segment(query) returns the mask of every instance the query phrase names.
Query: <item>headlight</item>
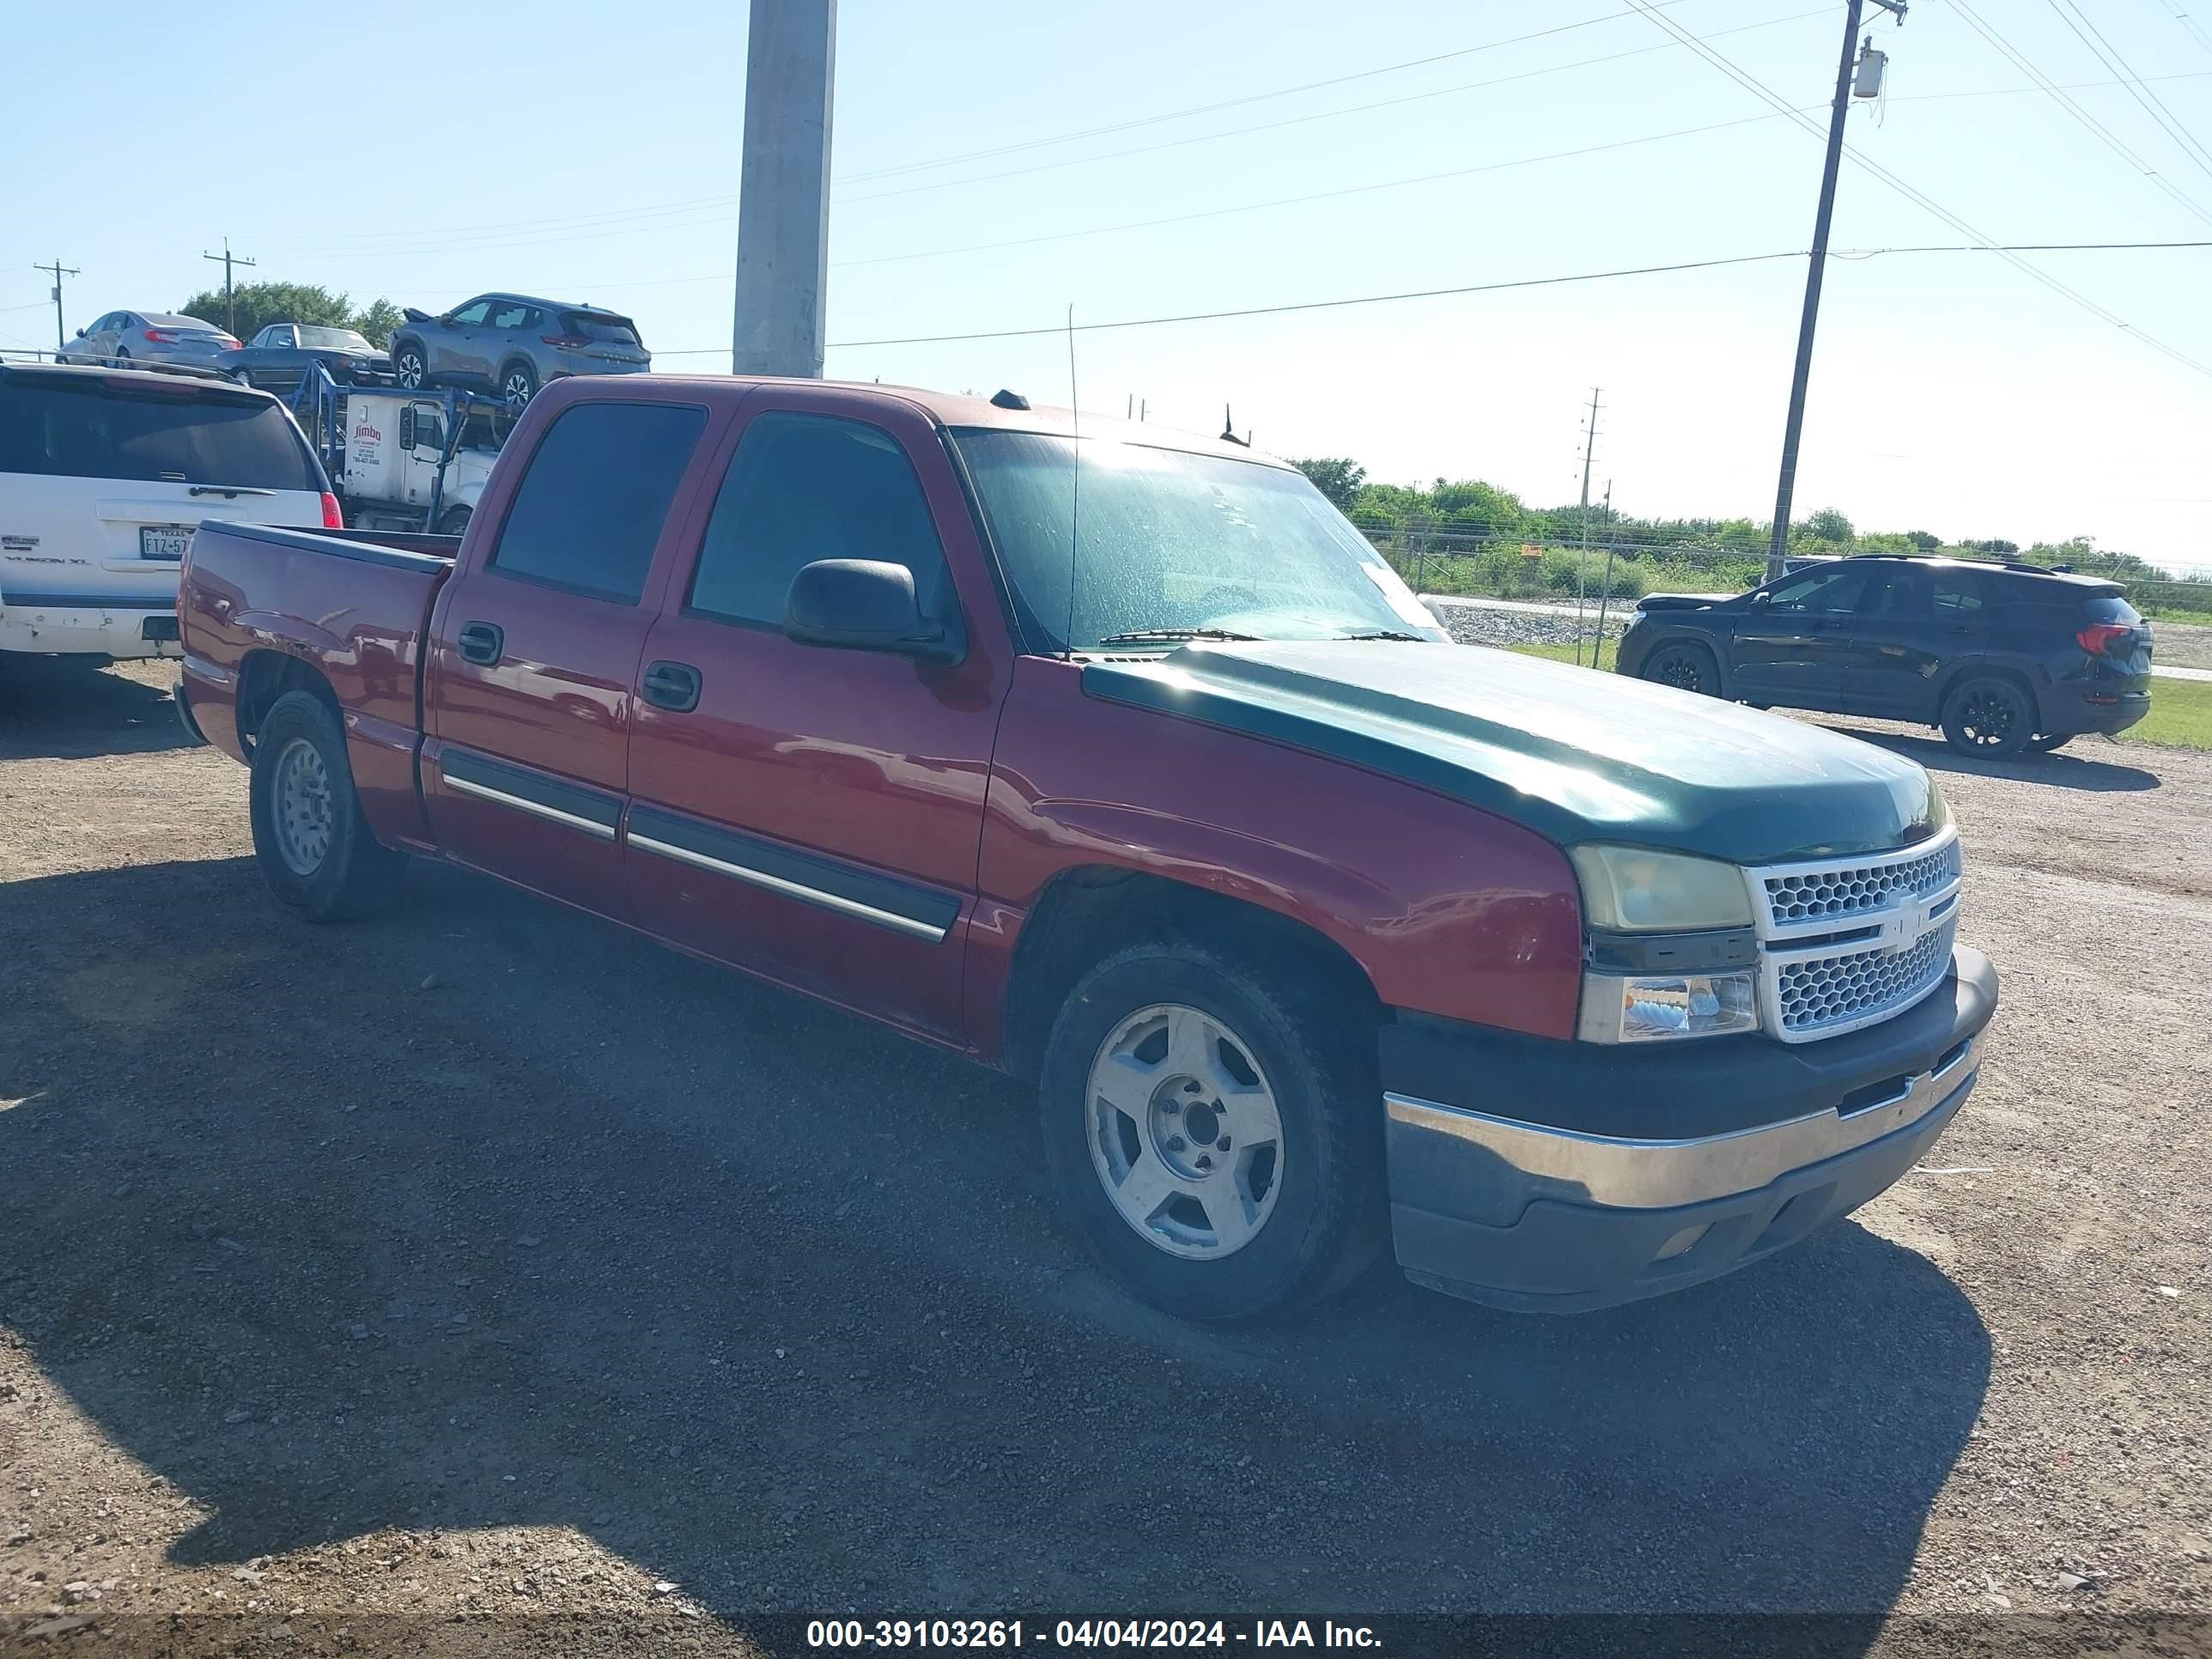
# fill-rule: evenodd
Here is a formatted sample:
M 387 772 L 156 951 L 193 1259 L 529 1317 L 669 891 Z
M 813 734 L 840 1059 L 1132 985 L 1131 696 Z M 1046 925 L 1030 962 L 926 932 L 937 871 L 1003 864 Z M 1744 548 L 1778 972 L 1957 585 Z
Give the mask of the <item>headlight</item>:
M 1572 848 L 1571 854 L 1581 885 L 1586 922 L 1590 927 L 1616 932 L 1678 932 L 1752 926 L 1753 920 L 1747 880 L 1739 866 L 1703 858 L 1620 846 L 1589 845 Z
M 1616 975 L 1585 974 L 1577 1036 L 1585 1042 L 1613 1043 L 1702 1036 L 1754 1030 L 1759 1027 L 1754 975 L 1750 971 L 1693 975 Z

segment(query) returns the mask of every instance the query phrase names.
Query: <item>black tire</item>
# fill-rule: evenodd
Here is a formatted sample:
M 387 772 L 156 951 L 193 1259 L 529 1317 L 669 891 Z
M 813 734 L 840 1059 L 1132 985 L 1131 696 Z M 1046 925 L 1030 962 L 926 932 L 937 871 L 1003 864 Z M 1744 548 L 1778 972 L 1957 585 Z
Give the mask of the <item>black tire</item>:
M 1382 1112 L 1371 1027 L 1352 1014 L 1333 988 L 1285 988 L 1229 956 L 1203 946 L 1148 943 L 1117 951 L 1078 982 L 1054 1020 L 1040 1072 L 1040 1113 L 1048 1164 L 1060 1199 L 1095 1256 L 1110 1274 L 1142 1301 L 1186 1320 L 1223 1324 L 1246 1322 L 1316 1301 L 1347 1286 L 1374 1261 L 1388 1234 Z M 1154 1243 L 1118 1210 L 1092 1158 L 1092 1068 L 1108 1039 L 1132 1018 L 1160 1003 L 1196 1010 L 1226 1029 L 1269 1089 L 1279 1122 L 1279 1148 L 1269 1167 L 1277 1191 L 1248 1243 L 1211 1260 L 1194 1260 Z
M 429 383 L 426 353 L 419 343 L 408 340 L 398 343 L 392 348 L 392 359 L 395 384 L 401 390 L 419 391 Z
M 2025 745 L 2026 750 L 2030 752 L 2046 753 L 2055 751 L 2070 741 L 2075 734 L 2070 733 L 2057 734 L 2038 733 L 2032 736 Z
M 534 368 L 526 362 L 518 361 L 507 365 L 501 371 L 499 385 L 500 396 L 510 409 L 519 411 L 528 404 L 538 389 L 538 380 Z
M 268 885 L 280 902 L 311 921 L 323 922 L 354 919 L 374 913 L 395 897 L 404 873 L 405 856 L 377 842 L 361 809 L 337 715 L 328 702 L 311 691 L 294 690 L 283 695 L 270 709 L 256 735 L 251 775 L 251 823 L 257 859 Z M 325 783 L 326 845 L 311 868 L 297 868 L 296 837 L 288 857 L 286 836 L 278 829 L 280 775 L 296 744 L 311 749 Z
M 1644 663 L 1638 678 L 1705 696 L 1720 696 L 1721 678 L 1717 659 L 1711 648 L 1691 641 L 1674 641 L 1658 647 Z
M 436 527 L 436 534 L 459 536 L 465 533 L 471 515 L 471 509 L 465 506 L 459 506 L 449 509 L 442 514 Z
M 1972 675 L 1960 682 L 1945 698 L 1941 723 L 1946 739 L 1954 749 L 1966 754 L 1996 758 L 2014 756 L 2028 744 L 2033 734 L 2034 713 L 2026 692 L 2013 680 L 1993 675 Z
M 131 361 L 131 355 L 127 348 L 118 344 L 115 353 L 115 359 L 118 363 L 126 364 Z

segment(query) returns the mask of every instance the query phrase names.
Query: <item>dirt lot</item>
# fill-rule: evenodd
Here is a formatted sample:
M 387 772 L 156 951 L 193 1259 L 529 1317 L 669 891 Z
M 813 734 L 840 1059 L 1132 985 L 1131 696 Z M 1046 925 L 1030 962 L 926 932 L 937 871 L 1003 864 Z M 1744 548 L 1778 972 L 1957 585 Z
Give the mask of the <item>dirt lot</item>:
M 347 930 L 294 924 L 266 902 L 249 857 L 242 771 L 176 740 L 161 668 L 0 687 L 0 1650 L 64 1653 L 799 1650 L 793 1615 L 939 1616 L 1757 1610 L 1823 1613 L 1821 1650 L 2102 1650 L 2112 1614 L 2212 1613 L 2212 1207 L 2204 1136 L 2212 989 L 2212 757 L 2083 744 L 2044 763 L 1966 766 L 1923 738 L 1880 738 L 1942 772 L 1970 848 L 1966 931 L 2007 975 L 1980 1090 L 1930 1162 L 1857 1217 L 1744 1273 L 1675 1297 L 1577 1320 L 1516 1319 L 1413 1291 L 1389 1273 L 1297 1322 L 1227 1337 L 1182 1328 L 1123 1301 L 1055 1224 L 1022 1090 L 868 1026 L 453 870 L 419 869 L 398 914 Z M 2130 1651 L 2201 1651 L 2211 1620 L 2131 1629 Z

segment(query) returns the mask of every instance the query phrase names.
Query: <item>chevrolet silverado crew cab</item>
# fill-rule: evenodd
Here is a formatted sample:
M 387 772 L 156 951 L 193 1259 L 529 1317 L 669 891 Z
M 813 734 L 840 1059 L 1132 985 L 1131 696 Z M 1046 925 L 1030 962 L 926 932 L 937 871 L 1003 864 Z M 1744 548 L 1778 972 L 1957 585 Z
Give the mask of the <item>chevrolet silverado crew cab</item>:
M 528 405 L 459 543 L 204 525 L 182 572 L 185 716 L 251 771 L 251 823 L 260 866 L 280 903 L 313 921 L 358 915 L 391 896 L 410 855 L 465 865 L 1036 1081 L 1046 1167 L 1075 1229 L 1138 1297 L 1200 1321 L 1245 1319 L 1345 1286 L 1385 1247 L 1419 1283 L 1514 1309 L 1578 1310 L 1690 1285 L 1786 1245 L 1881 1192 L 1918 1159 L 1968 1097 L 1997 994 L 1990 962 L 1958 940 L 1961 854 L 1944 802 L 1920 766 L 1851 738 L 1671 689 L 1449 642 L 1386 564 L 1297 471 L 1236 447 L 991 401 L 868 385 L 643 376 L 554 382 Z
M 310 527 L 337 526 L 339 509 L 324 473 L 296 425 L 273 398 L 212 375 L 37 364 L 0 364 L 0 652 L 100 659 L 179 655 L 175 607 L 180 562 L 201 520 L 234 519 Z

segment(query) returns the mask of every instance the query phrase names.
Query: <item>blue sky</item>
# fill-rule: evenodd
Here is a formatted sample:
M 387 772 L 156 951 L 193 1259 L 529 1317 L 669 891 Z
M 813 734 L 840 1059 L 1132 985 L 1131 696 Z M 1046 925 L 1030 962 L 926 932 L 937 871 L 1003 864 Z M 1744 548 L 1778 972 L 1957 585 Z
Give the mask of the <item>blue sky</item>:
M 829 335 L 833 343 L 1028 327 L 1224 310 L 1803 249 L 1809 239 L 1820 146 L 1622 0 L 1440 4 L 1395 0 L 1083 4 L 844 0 L 841 14 Z M 134 3 L 10 15 L 11 76 L 9 143 L 0 165 L 0 345 L 52 344 L 39 259 L 70 263 L 70 326 L 117 306 L 167 308 L 221 272 L 199 257 L 226 236 L 265 274 L 438 309 L 489 287 L 518 288 L 627 310 L 666 368 L 726 368 L 744 76 L 744 9 L 636 1 L 620 9 L 540 0 L 512 30 L 451 9 L 395 0 L 365 12 L 240 3 L 194 14 Z M 1078 348 L 1083 404 L 1217 431 L 1224 403 L 1277 453 L 1349 454 L 1393 482 L 1476 475 L 1547 504 L 1576 493 L 1583 405 L 1603 386 L 1595 475 L 1625 511 L 1764 516 L 1770 513 L 1803 264 L 1783 259 L 1664 276 L 1083 334 Z M 2080 533 L 2169 562 L 2212 562 L 2212 381 L 1984 252 L 1838 259 L 1827 276 L 1797 507 L 1841 507 L 1863 526 L 2017 538 Z M 1853 145 L 1984 234 L 2017 242 L 2212 239 L 2212 161 L 2165 130 L 2074 28 L 2069 0 L 1917 1 L 1905 27 L 1871 26 L 1891 59 L 1888 98 L 1852 114 Z M 1672 0 L 1662 13 L 1819 122 L 1832 88 L 1844 7 L 1794 0 Z M 2027 256 L 2134 329 L 2212 366 L 2212 249 Z M 2106 43 L 2189 137 L 2212 146 L 2212 0 L 2079 0 Z M 1067 399 L 1066 342 L 1046 337 L 834 349 L 831 374 Z M 1847 161 L 1832 244 L 1847 251 L 1971 240 Z M 2134 155 L 2116 155 L 1972 26 L 1982 21 Z M 133 69 L 127 98 L 108 68 L 118 43 Z

